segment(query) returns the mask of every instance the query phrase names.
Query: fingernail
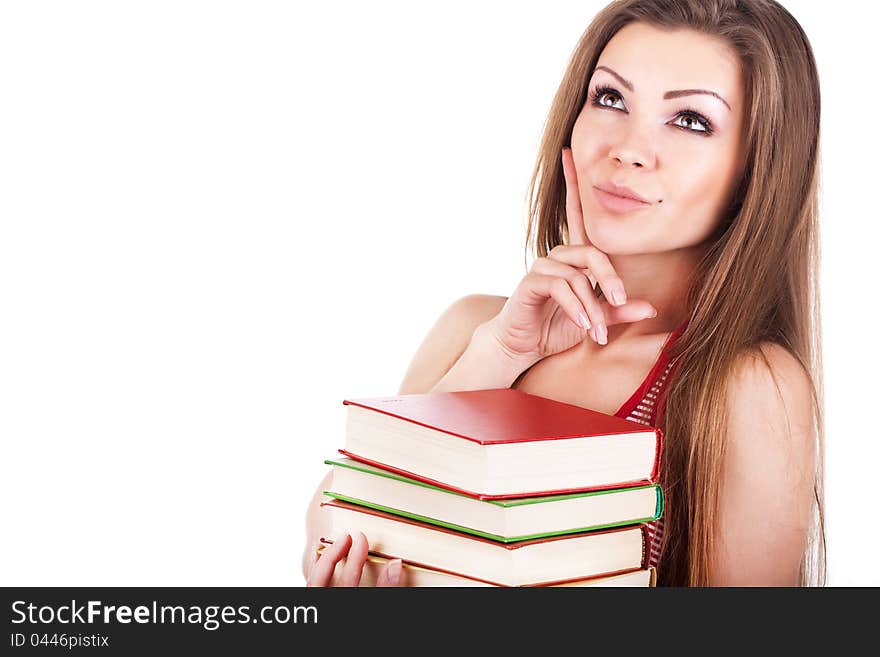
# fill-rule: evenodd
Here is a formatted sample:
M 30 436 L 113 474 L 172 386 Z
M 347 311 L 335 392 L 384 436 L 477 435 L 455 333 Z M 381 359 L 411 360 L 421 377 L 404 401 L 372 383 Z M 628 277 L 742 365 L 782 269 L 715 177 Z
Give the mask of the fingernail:
M 621 286 L 615 286 L 612 290 L 611 294 L 616 305 L 622 305 L 626 303 L 627 297 L 624 288 Z
M 649 318 L 653 318 L 657 316 L 658 312 L 657 312 L 656 308 L 652 310 L 651 314 L 648 315 Z
M 604 324 L 597 324 L 597 328 L 596 331 L 598 339 L 598 343 L 601 345 L 607 345 L 607 330 Z
M 402 567 L 402 561 L 399 559 L 393 559 L 389 564 L 389 572 L 388 574 L 390 583 L 395 584 L 399 584 Z
M 579 315 L 579 320 L 581 327 L 588 331 L 592 327 L 587 316 L 585 313 L 581 312 Z

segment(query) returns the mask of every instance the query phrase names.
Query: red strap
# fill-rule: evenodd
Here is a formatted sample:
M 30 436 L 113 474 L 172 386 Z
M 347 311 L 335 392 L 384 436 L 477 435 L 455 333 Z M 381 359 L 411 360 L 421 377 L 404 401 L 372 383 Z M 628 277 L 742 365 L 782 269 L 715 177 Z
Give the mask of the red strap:
M 670 333 L 665 342 L 655 363 L 642 382 L 630 397 L 614 415 L 625 419 L 636 407 L 643 398 L 653 383 L 668 363 L 668 355 L 666 350 L 683 331 L 688 323 L 686 319 L 683 323 Z

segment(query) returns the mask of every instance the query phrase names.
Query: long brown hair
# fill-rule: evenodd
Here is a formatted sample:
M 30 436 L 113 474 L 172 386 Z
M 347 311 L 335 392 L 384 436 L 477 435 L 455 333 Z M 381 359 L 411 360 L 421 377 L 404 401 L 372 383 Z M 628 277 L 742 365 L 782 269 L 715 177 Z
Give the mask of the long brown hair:
M 671 346 L 668 356 L 675 361 L 675 376 L 664 391 L 661 426 L 666 437 L 661 482 L 667 501 L 658 583 L 664 585 L 710 586 L 710 560 L 717 522 L 720 473 L 726 427 L 727 380 L 737 356 L 749 351 L 770 364 L 759 347 L 762 342 L 779 343 L 798 359 L 811 381 L 817 455 L 814 521 L 800 567 L 801 585 L 826 584 L 824 514 L 824 431 L 820 316 L 818 289 L 818 201 L 820 94 L 818 75 L 810 43 L 798 22 L 775 0 L 616 0 L 598 14 L 579 40 L 550 109 L 529 191 L 528 251 L 532 241 L 538 257 L 545 257 L 555 245 L 567 243 L 564 178 L 560 158 L 561 149 L 570 143 L 572 128 L 587 97 L 588 84 L 601 52 L 617 31 L 630 22 L 640 21 L 663 28 L 687 28 L 725 39 L 739 55 L 746 83 L 744 126 L 748 158 L 742 179 L 690 282 L 686 298 L 687 328 Z

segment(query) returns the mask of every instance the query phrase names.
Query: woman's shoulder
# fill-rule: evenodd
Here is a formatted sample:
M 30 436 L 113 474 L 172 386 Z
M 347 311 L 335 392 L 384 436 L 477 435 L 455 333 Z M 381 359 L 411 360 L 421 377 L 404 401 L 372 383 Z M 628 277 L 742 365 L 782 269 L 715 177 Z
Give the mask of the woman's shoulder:
M 444 309 L 436 321 L 435 328 L 439 333 L 449 336 L 467 337 L 468 341 L 477 326 L 488 321 L 497 315 L 507 301 L 507 297 L 485 294 L 475 293 L 463 296 L 457 299 Z
M 765 408 L 772 407 L 776 410 L 784 410 L 788 413 L 805 413 L 811 404 L 814 388 L 810 373 L 795 354 L 784 345 L 769 341 L 763 341 L 753 346 L 741 350 L 734 359 L 729 376 L 729 399 L 735 400 L 736 405 L 742 409 L 758 405 Z
M 790 394 L 797 394 L 811 383 L 809 374 L 805 367 L 793 352 L 779 342 L 763 341 L 755 345 L 741 350 L 734 359 L 730 374 L 731 384 L 743 388 L 755 389 L 765 391 L 769 388 L 787 388 Z
M 497 315 L 506 302 L 508 297 L 504 296 L 476 293 L 466 295 L 457 300 L 453 305 L 457 305 L 460 311 L 464 316 L 473 320 L 479 320 L 479 324 Z
M 498 314 L 508 297 L 484 294 L 468 294 L 457 299 L 447 306 L 435 321 L 413 357 L 400 387 L 399 394 L 425 391 L 431 388 L 455 363 L 467 347 L 477 327 L 490 320 Z
M 731 427 L 741 442 L 761 443 L 761 449 L 770 448 L 773 441 L 768 439 L 776 436 L 790 448 L 798 446 L 807 447 L 812 438 L 815 420 L 814 397 L 815 388 L 809 372 L 793 352 L 781 344 L 766 341 L 739 353 L 731 369 L 727 397 Z

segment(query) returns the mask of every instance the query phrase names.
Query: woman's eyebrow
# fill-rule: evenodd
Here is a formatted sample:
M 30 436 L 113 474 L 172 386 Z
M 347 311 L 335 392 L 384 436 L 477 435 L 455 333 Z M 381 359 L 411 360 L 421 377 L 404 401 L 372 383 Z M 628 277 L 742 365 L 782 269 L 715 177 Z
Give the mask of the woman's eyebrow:
M 683 90 L 675 90 L 665 92 L 663 98 L 670 99 L 689 95 L 702 94 L 714 96 L 720 100 L 728 109 L 732 111 L 730 106 L 724 98 L 714 91 L 698 89 L 685 89 Z M 626 88 L 630 91 L 634 90 L 633 84 L 611 69 L 603 65 L 594 67 L 596 71 L 603 70 L 611 74 Z

